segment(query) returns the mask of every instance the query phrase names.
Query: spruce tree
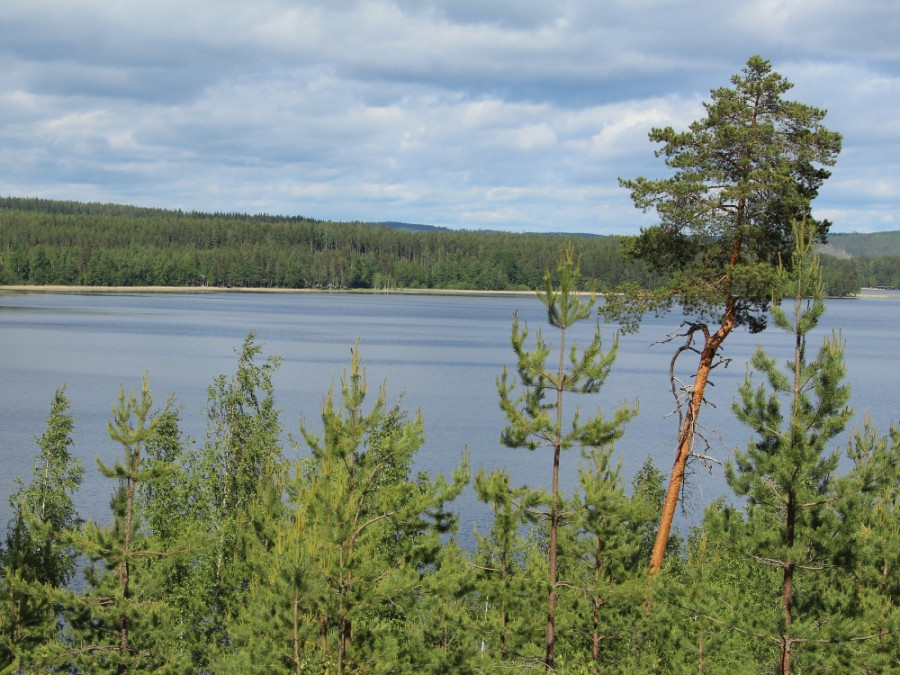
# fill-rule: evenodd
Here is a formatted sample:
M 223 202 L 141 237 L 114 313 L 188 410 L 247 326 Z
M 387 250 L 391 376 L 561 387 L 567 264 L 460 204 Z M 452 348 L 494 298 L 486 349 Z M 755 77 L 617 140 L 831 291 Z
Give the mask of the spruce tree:
M 587 299 L 579 296 L 579 266 L 575 258 L 574 248 L 570 245 L 560 259 L 557 269 L 555 287 L 550 270 L 546 272 L 544 288 L 537 296 L 545 306 L 549 325 L 558 330 L 558 345 L 555 351 L 538 330 L 533 350 L 528 350 L 525 345 L 528 335 L 527 326 L 520 328 L 517 314 L 513 321 L 511 341 L 517 360 L 517 373 L 522 392 L 516 397 L 516 379 L 510 377 L 505 367 L 497 383 L 501 406 L 508 423 L 501 435 L 502 442 L 509 447 L 533 450 L 545 445 L 551 449 L 550 502 L 547 517 L 549 536 L 547 556 L 548 566 L 548 594 L 544 661 L 548 671 L 554 667 L 556 609 L 558 596 L 558 541 L 563 498 L 559 488 L 559 476 L 562 451 L 575 447 L 587 448 L 604 446 L 622 435 L 624 425 L 636 412 L 627 405 L 621 405 L 608 420 L 599 412 L 583 421 L 577 408 L 567 410 L 563 404 L 571 394 L 595 394 L 599 392 L 615 359 L 618 341 L 606 352 L 602 351 L 599 323 L 595 324 L 593 338 L 580 352 L 575 342 L 568 343 L 567 331 L 574 325 L 590 318 L 595 302 L 593 292 Z M 571 419 L 571 429 L 564 428 Z

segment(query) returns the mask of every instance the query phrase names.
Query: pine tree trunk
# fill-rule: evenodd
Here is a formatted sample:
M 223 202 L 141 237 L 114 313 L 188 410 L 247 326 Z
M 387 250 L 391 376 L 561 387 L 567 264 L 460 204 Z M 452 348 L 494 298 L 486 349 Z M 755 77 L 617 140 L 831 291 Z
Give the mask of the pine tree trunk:
M 550 593 L 549 591 L 547 620 L 545 664 L 548 672 L 554 669 L 555 633 L 555 620 L 557 600 L 558 566 L 558 554 L 557 547 L 558 541 L 559 509 L 558 478 L 559 474 L 560 450 L 558 443 L 554 450 L 553 485 L 551 512 L 551 525 L 548 557 L 549 561 Z
M 599 536 L 595 536 L 594 541 L 594 577 L 595 591 L 592 621 L 592 673 L 595 675 L 599 672 L 600 649 L 601 639 L 599 628 L 599 614 L 601 603 L 601 599 L 597 596 L 601 575 L 601 564 L 600 555 L 602 544 Z
M 558 568 L 559 491 L 559 474 L 561 454 L 563 411 L 563 398 L 565 371 L 565 361 L 566 329 L 564 324 L 561 328 L 557 381 L 556 430 L 557 436 L 554 443 L 554 450 L 551 501 L 551 521 L 549 551 L 549 574 L 550 588 L 548 602 L 545 663 L 548 672 L 554 669 L 555 651 L 555 621 L 557 600 Z
M 787 675 L 791 672 L 791 662 L 792 640 L 790 636 L 793 616 L 793 580 L 795 566 L 792 549 L 794 544 L 796 515 L 798 509 L 796 494 L 792 489 L 788 495 L 786 507 L 786 518 L 785 541 L 787 552 L 787 560 L 784 568 L 783 587 L 783 601 L 785 629 L 781 642 L 780 665 L 780 674 Z
M 299 590 L 295 582 L 294 590 L 293 607 L 292 640 L 296 675 L 301 675 L 303 670 L 300 658 L 299 641 Z
M 733 302 L 728 305 L 721 327 L 711 336 L 703 326 L 705 342 L 694 380 L 691 396 L 679 435 L 677 452 L 671 473 L 650 562 L 650 574 L 654 576 L 661 568 L 663 563 L 674 517 L 684 480 L 687 461 L 691 453 L 695 431 L 708 380 L 715 358 L 722 343 L 734 327 L 736 307 Z
M 125 526 L 125 539 L 123 553 L 123 561 L 121 571 L 122 598 L 127 602 L 130 596 L 130 572 L 131 538 L 135 481 L 129 477 L 128 481 Z M 122 657 L 125 658 L 129 650 L 129 619 L 127 614 L 123 614 L 120 618 L 120 649 Z M 130 671 L 124 663 L 118 667 L 118 674 L 123 675 Z M 137 461 L 135 458 L 133 470 L 137 474 Z

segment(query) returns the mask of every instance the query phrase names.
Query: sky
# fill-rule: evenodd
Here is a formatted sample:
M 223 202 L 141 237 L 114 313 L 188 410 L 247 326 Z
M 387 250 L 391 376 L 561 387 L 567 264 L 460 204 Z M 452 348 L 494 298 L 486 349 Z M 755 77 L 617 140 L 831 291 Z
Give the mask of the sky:
M 632 235 L 655 220 L 635 208 L 617 178 L 663 177 L 668 171 L 646 135 L 653 126 L 683 129 L 702 116 L 711 89 L 727 86 L 752 55 L 760 54 L 795 85 L 786 97 L 829 110 L 824 124 L 843 135 L 843 152 L 814 204 L 814 215 L 833 220 L 833 232 L 869 232 L 900 229 L 900 3 L 890 0 L 152 0 L 4 0 L 0 27 L 0 194 L 211 212 L 267 213 L 343 221 L 396 221 L 466 229 Z

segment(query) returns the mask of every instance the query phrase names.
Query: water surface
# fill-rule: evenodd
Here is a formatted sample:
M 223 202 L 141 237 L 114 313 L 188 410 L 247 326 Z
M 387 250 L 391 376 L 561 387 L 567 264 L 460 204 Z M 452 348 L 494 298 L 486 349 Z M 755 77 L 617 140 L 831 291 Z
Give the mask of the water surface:
M 484 296 L 224 293 L 200 294 L 100 293 L 11 293 L 0 296 L 0 424 L 0 451 L 5 466 L 0 478 L 0 525 L 9 519 L 8 497 L 17 474 L 30 481 L 36 436 L 42 433 L 53 391 L 65 383 L 76 419 L 74 453 L 85 460 L 86 478 L 76 503 L 83 518 L 109 519 L 107 505 L 114 486 L 95 472 L 95 456 L 111 464 L 121 449 L 108 439 L 105 427 L 120 387 L 139 389 L 142 375 L 149 371 L 156 404 L 161 407 L 170 393 L 183 405 L 184 432 L 203 442 L 207 388 L 218 374 L 235 372 L 236 351 L 251 330 L 268 354 L 284 359 L 275 379 L 276 395 L 286 432 L 299 439 L 298 420 L 302 417 L 316 430 L 323 397 L 349 363 L 351 349 L 358 339 L 372 397 L 379 385 L 386 382 L 389 402 L 402 397 L 401 405 L 412 414 L 421 409 L 426 427 L 426 441 L 417 458 L 417 470 L 449 473 L 468 448 L 473 468 L 508 467 L 514 484 L 547 485 L 550 465 L 548 452 L 506 449 L 498 443 L 503 420 L 494 383 L 504 366 L 515 367 L 509 337 L 514 311 L 535 330 L 546 322 L 542 304 L 532 296 Z M 618 361 L 602 393 L 578 401 L 584 415 L 603 409 L 608 415 L 619 402 L 639 400 L 640 412 L 616 447 L 627 481 L 650 454 L 664 473 L 670 470 L 677 430 L 668 378 L 669 361 L 680 339 L 663 342 L 681 321 L 677 315 L 646 321 L 640 333 L 621 337 Z M 826 314 L 810 345 L 816 348 L 830 331 L 840 329 L 847 344 L 847 364 L 858 424 L 867 409 L 883 431 L 897 416 L 896 346 L 900 335 L 900 302 L 894 297 L 829 302 Z M 706 407 L 701 416 L 712 454 L 722 461 L 749 441 L 749 431 L 732 420 L 731 401 L 757 342 L 784 360 L 791 356 L 792 337 L 772 329 L 756 337 L 737 331 L 725 342 L 730 365 L 716 369 L 708 397 L 716 407 Z M 696 522 L 705 504 L 728 493 L 719 466 L 697 475 L 691 481 L 682 525 Z M 461 539 L 467 540 L 475 523 L 483 530 L 489 521 L 489 512 L 468 492 L 453 506 L 461 515 Z M 578 450 L 565 455 L 562 479 L 568 491 L 576 483 Z M 592 326 L 585 324 L 572 334 L 581 342 L 589 340 Z M 604 325 L 604 345 L 611 344 L 616 328 Z M 555 342 L 555 330 L 544 328 L 544 337 Z M 696 364 L 685 361 L 684 378 Z

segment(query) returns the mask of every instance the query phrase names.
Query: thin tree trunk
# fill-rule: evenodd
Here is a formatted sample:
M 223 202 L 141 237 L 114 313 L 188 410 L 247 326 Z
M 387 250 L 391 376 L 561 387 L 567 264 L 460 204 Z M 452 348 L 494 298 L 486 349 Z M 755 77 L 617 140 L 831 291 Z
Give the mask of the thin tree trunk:
M 548 672 L 554 668 L 555 653 L 555 620 L 557 600 L 558 570 L 559 487 L 559 475 L 561 448 L 563 413 L 562 409 L 563 399 L 565 364 L 565 346 L 566 330 L 565 326 L 561 326 L 557 388 L 557 407 L 556 431 L 557 436 L 554 442 L 554 451 L 551 498 L 551 520 L 549 550 L 548 554 L 550 585 L 547 619 L 545 664 Z
M 130 596 L 130 570 L 131 536 L 135 483 L 133 479 L 129 477 L 126 498 L 125 537 L 123 559 L 121 570 L 121 584 L 123 597 L 126 602 Z M 129 619 L 127 614 L 123 613 L 120 618 L 120 651 L 123 657 L 129 652 Z M 117 668 L 120 675 L 130 672 L 128 666 L 123 663 Z M 137 461 L 134 461 L 133 472 L 137 474 Z
M 501 613 L 500 622 L 501 626 L 500 637 L 500 653 L 505 655 L 506 649 L 506 639 L 508 618 L 505 599 L 501 601 Z
M 553 483 L 551 514 L 551 526 L 548 558 L 549 564 L 550 588 L 548 602 L 545 663 L 548 672 L 554 668 L 555 634 L 555 618 L 557 601 L 558 565 L 557 545 L 558 539 L 559 510 L 558 497 L 558 483 L 560 456 L 560 447 L 558 442 L 554 450 Z
M 292 640 L 296 675 L 302 675 L 302 669 L 299 650 L 299 590 L 295 583 L 294 589 L 293 608 Z
M 795 565 L 792 550 L 795 539 L 796 519 L 798 508 L 795 490 L 791 489 L 788 493 L 786 506 L 785 542 L 787 553 L 786 564 L 784 568 L 782 596 L 785 618 L 785 630 L 781 640 L 780 653 L 780 674 L 785 675 L 791 673 L 792 640 L 790 636 L 793 616 L 793 578 Z M 800 323 L 802 318 L 801 299 L 797 298 L 795 324 L 798 327 L 795 344 L 794 377 L 791 424 L 795 424 L 798 418 L 798 406 L 800 401 L 801 387 L 801 368 L 804 356 L 805 344 L 804 336 L 799 330 Z
M 329 620 L 327 614 L 319 617 L 319 624 L 320 646 L 323 659 L 327 658 L 328 646 L 328 642 L 327 633 Z
M 601 575 L 601 569 L 600 552 L 602 547 L 602 543 L 598 534 L 594 539 L 594 583 L 595 585 L 593 602 L 592 629 L 592 673 L 595 675 L 600 672 L 598 668 L 599 664 L 601 638 L 599 630 L 599 612 L 601 604 L 601 600 L 597 595 L 599 587 Z
M 788 559 L 784 569 L 783 586 L 783 604 L 785 615 L 785 630 L 782 636 L 780 654 L 780 674 L 787 675 L 791 672 L 791 654 L 793 641 L 790 635 L 792 623 L 793 593 L 793 578 L 795 565 L 792 558 L 792 549 L 794 542 L 796 512 L 797 507 L 795 494 L 792 489 L 788 496 L 786 534 L 785 542 L 787 547 Z

